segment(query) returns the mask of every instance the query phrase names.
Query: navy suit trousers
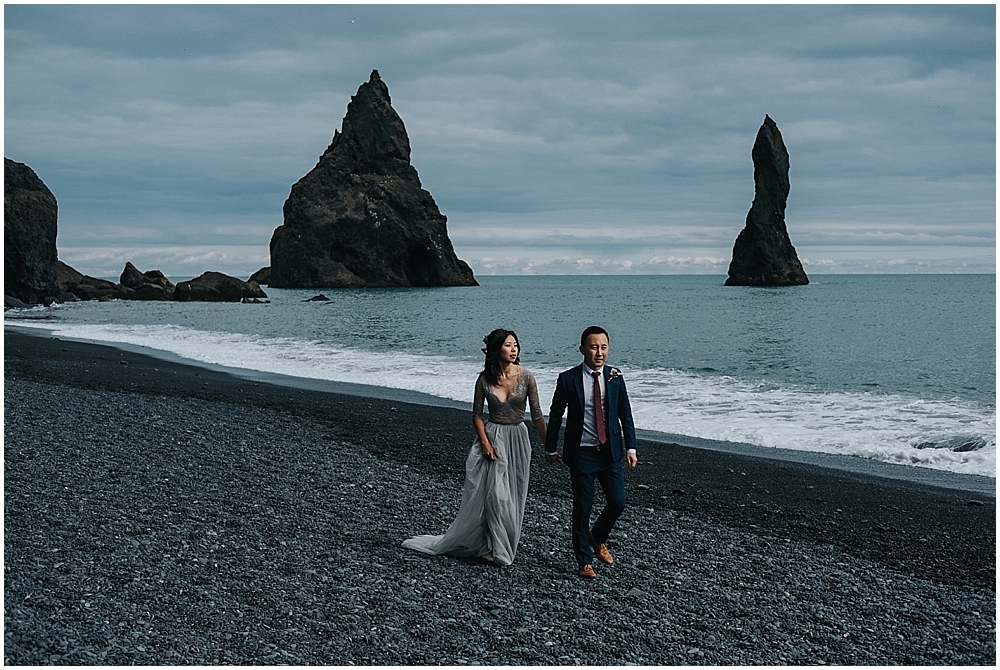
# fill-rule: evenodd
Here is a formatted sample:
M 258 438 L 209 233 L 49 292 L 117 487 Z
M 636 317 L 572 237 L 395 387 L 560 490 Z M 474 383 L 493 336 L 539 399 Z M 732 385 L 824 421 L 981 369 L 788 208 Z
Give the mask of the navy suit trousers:
M 593 534 L 596 544 L 605 543 L 615 522 L 625 509 L 626 501 L 622 461 L 613 461 L 609 450 L 605 447 L 601 452 L 581 448 L 577 462 L 569 466 L 573 496 L 572 532 L 574 552 L 580 566 L 593 564 L 594 556 L 589 541 L 589 534 Z M 590 523 L 595 489 L 594 485 L 595 479 L 600 483 L 605 495 L 606 504 L 591 530 Z

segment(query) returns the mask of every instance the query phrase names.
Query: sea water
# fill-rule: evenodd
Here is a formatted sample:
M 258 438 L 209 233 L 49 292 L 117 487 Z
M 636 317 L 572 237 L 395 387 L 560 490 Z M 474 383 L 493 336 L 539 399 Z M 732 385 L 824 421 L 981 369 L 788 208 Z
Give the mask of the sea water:
M 7 323 L 50 329 L 56 336 L 151 347 L 199 362 L 302 377 L 411 390 L 471 404 L 474 382 L 483 364 L 483 335 L 499 326 L 518 332 L 523 365 L 535 373 L 545 409 L 560 371 L 580 363 L 579 334 L 587 325 L 601 325 L 611 332 L 609 364 L 622 369 L 639 429 L 727 442 L 846 455 L 992 477 L 996 476 L 995 275 L 818 275 L 808 286 L 780 288 L 725 287 L 718 276 L 532 276 L 480 277 L 481 287 L 327 290 L 331 302 L 306 302 L 317 290 L 267 289 L 269 304 L 140 302 L 136 301 L 82 302 L 4 313 Z

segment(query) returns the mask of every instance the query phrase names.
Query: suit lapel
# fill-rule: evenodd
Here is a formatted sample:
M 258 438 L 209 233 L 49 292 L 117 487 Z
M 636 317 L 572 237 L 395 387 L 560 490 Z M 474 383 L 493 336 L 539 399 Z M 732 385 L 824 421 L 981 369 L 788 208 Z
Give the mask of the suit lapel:
M 583 366 L 582 364 L 571 370 L 573 384 L 576 391 L 580 407 L 582 412 L 585 406 L 584 391 L 582 383 Z

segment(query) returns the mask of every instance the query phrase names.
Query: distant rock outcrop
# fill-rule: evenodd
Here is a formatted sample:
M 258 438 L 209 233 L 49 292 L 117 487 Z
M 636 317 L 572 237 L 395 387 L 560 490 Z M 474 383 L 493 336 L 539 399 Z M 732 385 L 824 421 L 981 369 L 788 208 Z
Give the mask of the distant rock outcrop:
M 29 308 L 33 306 L 26 303 L 12 296 L 5 294 L 4 297 L 4 309 L 12 309 Z
M 457 258 L 447 233 L 446 221 L 429 193 L 423 190 L 416 170 L 410 163 L 410 146 L 403 122 L 391 106 L 389 91 L 375 70 L 367 83 L 361 85 L 349 104 L 341 128 L 315 167 L 294 185 L 283 207 L 284 223 L 275 230 L 270 243 L 271 260 L 269 286 L 277 288 L 301 288 L 478 285 L 469 266 Z
M 80 300 L 108 300 L 120 297 L 119 285 L 109 281 L 84 275 L 62 261 L 57 261 L 57 281 L 61 291 L 71 294 Z
M 245 283 L 244 300 L 254 299 L 267 298 L 267 294 L 263 290 L 258 282 L 252 279 Z
M 255 281 L 245 282 L 237 278 L 222 273 L 209 271 L 191 280 L 177 284 L 172 297 L 176 301 L 240 302 L 246 299 L 250 300 L 268 297 Z
M 130 262 L 126 262 L 126 265 L 120 277 L 120 298 L 134 300 L 171 300 L 175 291 L 175 286 L 160 270 L 153 270 L 142 273 Z
M 779 130 L 771 118 L 767 115 L 757 135 L 752 152 L 754 167 L 755 196 L 744 227 L 736 239 L 726 282 L 726 286 L 784 286 L 808 284 L 809 282 L 787 233 L 785 222 L 785 211 L 789 187 L 789 158 Z
M 55 197 L 33 170 L 24 164 L 13 161 L 4 157 L 4 293 L 26 304 L 50 303 L 59 297 L 56 272 L 57 203 Z
M 262 285 L 270 285 L 270 267 L 266 266 L 257 271 L 250 276 L 248 281 L 255 281 Z

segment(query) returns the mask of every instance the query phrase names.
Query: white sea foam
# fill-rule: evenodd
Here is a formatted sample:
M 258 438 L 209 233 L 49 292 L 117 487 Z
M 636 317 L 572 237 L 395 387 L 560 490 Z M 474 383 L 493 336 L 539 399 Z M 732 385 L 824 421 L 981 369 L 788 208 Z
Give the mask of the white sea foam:
M 820 393 L 804 388 L 748 381 L 724 376 L 704 376 L 664 369 L 624 369 L 636 424 L 639 428 L 715 440 L 855 456 L 887 462 L 996 477 L 996 408 L 961 400 L 924 400 L 900 395 L 869 393 Z M 471 401 L 472 388 L 482 362 L 403 352 L 376 352 L 344 348 L 317 341 L 197 330 L 173 325 L 140 326 L 33 323 L 21 321 L 20 325 L 53 329 L 56 336 L 150 347 L 200 362 L 300 377 L 405 389 L 460 401 Z M 544 408 L 560 370 L 529 365 L 538 380 Z M 953 451 L 957 444 L 983 445 L 971 451 Z
M 865 393 L 820 393 L 804 388 L 753 382 L 725 377 L 704 377 L 668 370 L 638 370 L 627 375 L 635 422 L 640 427 L 715 440 L 750 443 L 761 446 L 858 456 L 893 463 L 922 466 L 969 474 L 996 477 L 996 409 L 961 400 L 926 400 L 889 394 Z M 947 447 L 971 443 L 983 446 L 971 451 L 955 451 Z

